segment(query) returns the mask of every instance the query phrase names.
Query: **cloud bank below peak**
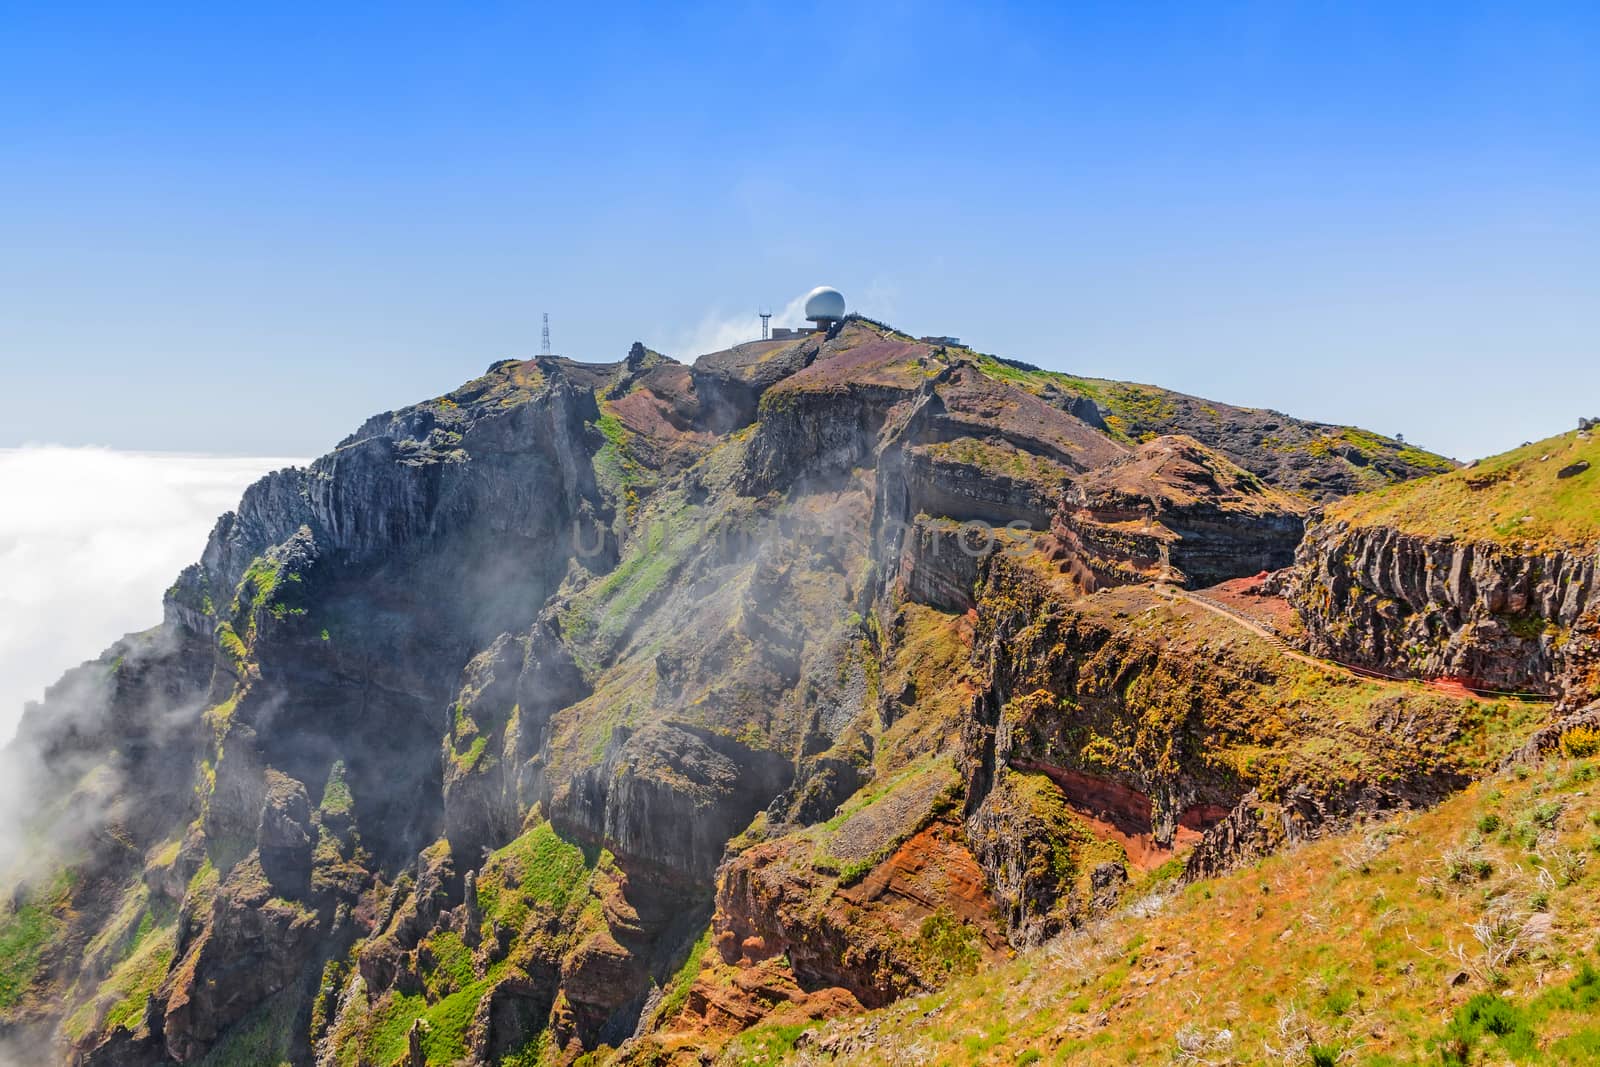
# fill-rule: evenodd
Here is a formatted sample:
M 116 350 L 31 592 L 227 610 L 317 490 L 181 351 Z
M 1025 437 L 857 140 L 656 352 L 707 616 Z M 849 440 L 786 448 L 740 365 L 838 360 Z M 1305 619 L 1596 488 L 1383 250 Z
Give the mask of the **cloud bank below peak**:
M 0 744 L 12 736 L 26 702 L 38 698 L 65 670 L 95 656 L 117 638 L 160 622 L 162 594 L 183 567 L 198 559 L 215 518 L 236 505 L 244 488 L 268 471 L 303 462 L 294 459 L 124 452 L 99 448 L 44 445 L 0 450 L 0 627 Z

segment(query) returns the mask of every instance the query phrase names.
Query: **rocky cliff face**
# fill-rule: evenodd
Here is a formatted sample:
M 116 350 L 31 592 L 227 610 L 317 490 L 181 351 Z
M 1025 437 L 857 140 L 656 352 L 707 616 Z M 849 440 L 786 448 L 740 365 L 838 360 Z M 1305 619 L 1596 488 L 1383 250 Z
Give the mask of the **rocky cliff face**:
M 1300 548 L 1289 594 L 1305 623 L 1307 644 L 1313 651 L 1347 662 L 1412 676 L 1456 678 L 1480 688 L 1564 695 L 1570 690 L 1574 704 L 1592 699 L 1594 681 L 1589 678 L 1597 596 L 1596 569 L 1600 559 L 1592 549 L 1531 550 L 1489 542 L 1421 537 L 1387 526 L 1365 526 L 1333 521 L 1316 523 Z
M 820 336 L 747 345 L 682 366 L 637 345 L 617 364 L 508 360 L 452 394 L 373 419 L 308 469 L 278 472 L 252 487 L 167 595 L 165 621 L 72 673 L 29 713 L 12 753 L 44 767 L 34 833 L 60 847 L 28 854 L 3 924 L 18 951 L 0 988 L 4 1033 L 68 1063 L 490 1064 L 567 1062 L 609 1048 L 641 1063 L 669 1059 L 776 1010 L 804 1017 L 924 990 L 1112 905 L 1127 878 L 1196 844 L 1191 869 L 1211 869 L 1361 812 L 1426 801 L 1471 773 L 1474 702 L 1327 679 L 1225 621 L 1140 586 L 1086 596 L 1094 567 L 1140 582 L 1152 551 L 1194 582 L 1276 564 L 1299 534 L 1307 466 L 1241 469 L 1240 416 L 1188 428 L 1195 440 L 1136 442 L 1123 394 L 914 339 L 855 318 Z M 1155 511 L 1112 560 L 1108 530 L 1147 502 Z M 1061 549 L 1069 527 L 1094 561 Z
M 1144 587 L 1127 587 L 1081 598 L 1066 576 L 1045 578 L 1028 564 L 997 556 L 986 565 L 978 609 L 977 645 L 987 677 L 980 709 L 967 728 L 968 806 L 976 834 L 991 846 L 1002 869 L 1019 869 L 1015 834 L 992 831 L 996 812 L 1029 801 L 1032 821 L 1043 828 L 1029 840 L 1054 843 L 1059 859 L 1009 879 L 1016 891 L 1006 900 L 1014 935 L 1041 937 L 1082 916 L 1093 894 L 1089 876 L 1105 861 L 1145 871 L 1187 851 L 1190 873 L 1206 873 L 1218 853 L 1230 864 L 1295 836 L 1317 836 L 1343 818 L 1429 802 L 1466 782 L 1465 743 L 1477 710 L 1470 701 L 1386 689 L 1284 657 L 1267 644 L 1207 610 Z M 1243 814 L 1275 824 L 1252 849 L 1241 849 L 1233 827 Z
M 1290 564 L 1303 533 L 1304 500 L 1278 490 L 1189 437 L 1171 436 L 1152 439 L 1124 458 L 1096 469 L 1073 482 L 1052 524 L 1061 558 L 1073 560 L 1075 570 L 1100 586 L 1155 580 L 1203 587 L 1264 571 L 1277 570 Z
M 1284 584 L 1301 615 L 1309 647 L 1321 653 L 1393 674 L 1453 679 L 1485 690 L 1526 690 L 1557 697 L 1568 711 L 1600 695 L 1599 597 L 1595 587 L 1600 535 L 1590 470 L 1597 446 L 1590 431 L 1580 430 L 1527 445 L 1443 476 L 1403 485 L 1333 505 L 1313 523 Z

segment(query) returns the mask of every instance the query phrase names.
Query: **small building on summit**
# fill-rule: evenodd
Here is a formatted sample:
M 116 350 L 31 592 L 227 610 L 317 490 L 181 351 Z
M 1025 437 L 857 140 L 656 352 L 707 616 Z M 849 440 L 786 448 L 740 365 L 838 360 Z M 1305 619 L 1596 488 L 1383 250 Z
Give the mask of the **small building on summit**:
M 846 305 L 844 297 L 837 289 L 827 286 L 818 286 L 806 295 L 804 306 L 804 317 L 814 325 L 807 327 L 772 327 L 769 334 L 763 321 L 763 339 L 786 341 L 805 337 L 818 332 L 824 332 L 846 317 Z

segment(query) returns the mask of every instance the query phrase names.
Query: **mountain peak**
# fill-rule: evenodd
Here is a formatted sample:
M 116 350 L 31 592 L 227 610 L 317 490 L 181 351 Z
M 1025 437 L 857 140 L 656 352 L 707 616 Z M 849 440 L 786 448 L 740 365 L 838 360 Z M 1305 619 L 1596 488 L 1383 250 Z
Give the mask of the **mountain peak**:
M 1382 437 L 1140 386 L 1049 372 L 852 315 L 802 336 L 746 343 L 681 364 L 636 342 L 619 361 L 503 360 L 449 394 L 376 416 L 308 467 L 277 472 L 252 486 L 169 591 L 164 625 L 85 666 L 30 713 L 17 746 L 37 775 L 39 837 L 92 806 L 95 831 L 38 860 L 11 920 L 41 934 L 4 1016 L 83 1064 L 249 1061 L 267 1040 L 272 1062 L 504 1062 L 538 1048 L 666 1055 L 677 1027 L 708 1043 L 723 1019 L 871 1007 L 945 981 L 1116 906 L 1123 884 L 1175 861 L 1198 878 L 1274 848 L 1298 818 L 1329 830 L 1455 789 L 1520 737 L 1469 745 L 1474 699 L 1346 679 L 1269 639 L 1297 611 L 1311 643 L 1351 662 L 1386 661 L 1391 624 L 1340 570 L 1327 590 L 1364 629 L 1342 632 L 1311 590 L 1332 561 L 1312 503 L 1451 464 Z M 1501 653 L 1483 676 L 1548 692 L 1587 663 L 1581 639 L 1560 663 Z M 1474 615 L 1451 632 L 1439 661 L 1487 663 Z M 1419 731 L 1413 745 L 1386 742 L 1391 721 Z M 735 993 L 763 974 L 773 995 Z

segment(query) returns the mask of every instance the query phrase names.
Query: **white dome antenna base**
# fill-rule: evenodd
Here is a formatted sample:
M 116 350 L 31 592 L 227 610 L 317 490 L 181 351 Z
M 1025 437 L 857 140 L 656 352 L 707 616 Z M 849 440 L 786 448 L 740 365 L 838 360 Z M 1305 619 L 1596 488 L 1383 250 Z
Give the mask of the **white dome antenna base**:
M 826 329 L 843 319 L 846 314 L 846 305 L 844 297 L 837 289 L 827 286 L 819 286 L 808 293 L 804 305 L 804 314 L 806 319 L 816 324 L 819 329 Z

